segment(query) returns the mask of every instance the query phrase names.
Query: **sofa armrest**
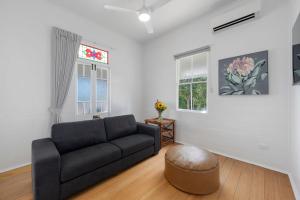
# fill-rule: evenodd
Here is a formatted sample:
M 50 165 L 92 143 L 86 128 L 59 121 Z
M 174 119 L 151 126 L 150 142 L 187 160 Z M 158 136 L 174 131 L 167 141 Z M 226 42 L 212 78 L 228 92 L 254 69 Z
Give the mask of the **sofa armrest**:
M 160 130 L 158 126 L 150 125 L 142 123 L 137 122 L 138 132 L 144 134 L 150 135 L 150 136 L 154 137 L 154 143 L 155 141 L 154 148 L 155 153 L 156 155 L 159 151 L 161 147 L 160 134 Z
M 55 145 L 50 138 L 42 139 L 36 140 L 32 142 L 32 182 L 34 198 L 36 200 L 60 200 L 60 155 Z

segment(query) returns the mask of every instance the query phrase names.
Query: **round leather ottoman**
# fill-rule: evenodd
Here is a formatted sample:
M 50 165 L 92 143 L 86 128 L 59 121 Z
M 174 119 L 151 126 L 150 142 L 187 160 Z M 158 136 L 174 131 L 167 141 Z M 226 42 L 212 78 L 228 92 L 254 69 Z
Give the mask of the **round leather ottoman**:
M 219 187 L 219 165 L 217 157 L 213 154 L 205 150 L 193 146 L 181 145 L 170 147 L 165 155 L 165 176 L 168 181 L 174 186 L 179 189 L 186 192 L 194 194 L 207 194 L 215 192 Z

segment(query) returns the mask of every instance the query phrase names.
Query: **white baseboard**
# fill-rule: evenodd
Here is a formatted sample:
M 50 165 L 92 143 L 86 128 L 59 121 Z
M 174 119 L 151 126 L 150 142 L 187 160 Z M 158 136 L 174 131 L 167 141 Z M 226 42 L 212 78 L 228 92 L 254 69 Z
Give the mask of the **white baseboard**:
M 285 174 L 289 175 L 288 174 L 288 172 L 284 170 L 276 168 L 263 164 L 257 163 L 253 161 L 248 160 L 234 156 L 221 152 L 215 151 L 216 150 L 206 149 L 213 153 L 227 157 L 237 160 L 251 164 L 262 167 L 268 169 L 279 172 Z M 177 144 L 178 143 L 189 145 L 194 145 L 192 144 L 191 144 L 184 142 L 176 140 Z
M 293 191 L 295 196 L 296 200 L 300 200 L 300 192 L 297 187 L 293 177 L 292 174 L 282 170 L 277 169 L 272 167 L 257 163 L 247 160 L 243 159 L 233 156 L 223 153 L 222 153 L 208 149 L 210 151 L 217 154 L 234 159 L 248 163 L 259 166 L 265 168 L 275 171 L 283 173 L 288 175 Z M 4 169 L 2 169 L 1 168 L 0 173 L 2 173 L 16 169 L 22 167 L 32 164 L 31 163 L 30 161 L 29 163 L 27 163 Z M 184 144 L 189 145 L 191 145 L 185 142 L 177 141 L 176 141 L 176 143 Z
M 0 169 L 0 173 L 2 173 L 16 169 L 22 167 L 26 166 L 31 164 L 31 162 L 27 163 L 22 164 L 7 168 L 3 169 Z
M 283 170 L 268 166 L 267 165 L 258 163 L 244 159 L 239 158 L 235 156 L 229 155 L 225 153 L 223 153 L 208 149 L 210 151 L 217 154 L 227 157 L 237 160 L 252 164 L 258 166 L 275 171 L 286 174 L 288 175 L 296 200 L 300 200 L 300 192 L 297 187 L 293 177 L 292 174 L 284 170 Z M 192 145 L 185 142 L 177 141 L 175 142 L 188 145 Z
M 298 189 L 298 187 L 297 187 L 293 177 L 291 173 L 288 173 L 289 179 L 294 193 L 296 200 L 300 200 L 300 191 Z

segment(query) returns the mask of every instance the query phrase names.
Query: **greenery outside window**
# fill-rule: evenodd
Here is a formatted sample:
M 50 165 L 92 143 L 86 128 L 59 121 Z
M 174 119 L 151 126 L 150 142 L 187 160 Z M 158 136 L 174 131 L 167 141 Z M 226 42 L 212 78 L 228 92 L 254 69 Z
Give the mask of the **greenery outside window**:
M 209 50 L 202 51 L 182 56 L 176 58 L 177 74 L 177 110 L 185 110 L 192 111 L 207 112 L 207 88 L 208 66 L 208 62 Z

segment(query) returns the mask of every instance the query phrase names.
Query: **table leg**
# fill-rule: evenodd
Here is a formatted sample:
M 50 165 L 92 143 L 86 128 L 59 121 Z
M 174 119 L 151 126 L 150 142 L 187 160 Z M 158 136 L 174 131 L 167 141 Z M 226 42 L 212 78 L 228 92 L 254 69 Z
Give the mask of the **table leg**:
M 175 122 L 173 122 L 173 143 L 175 143 Z

